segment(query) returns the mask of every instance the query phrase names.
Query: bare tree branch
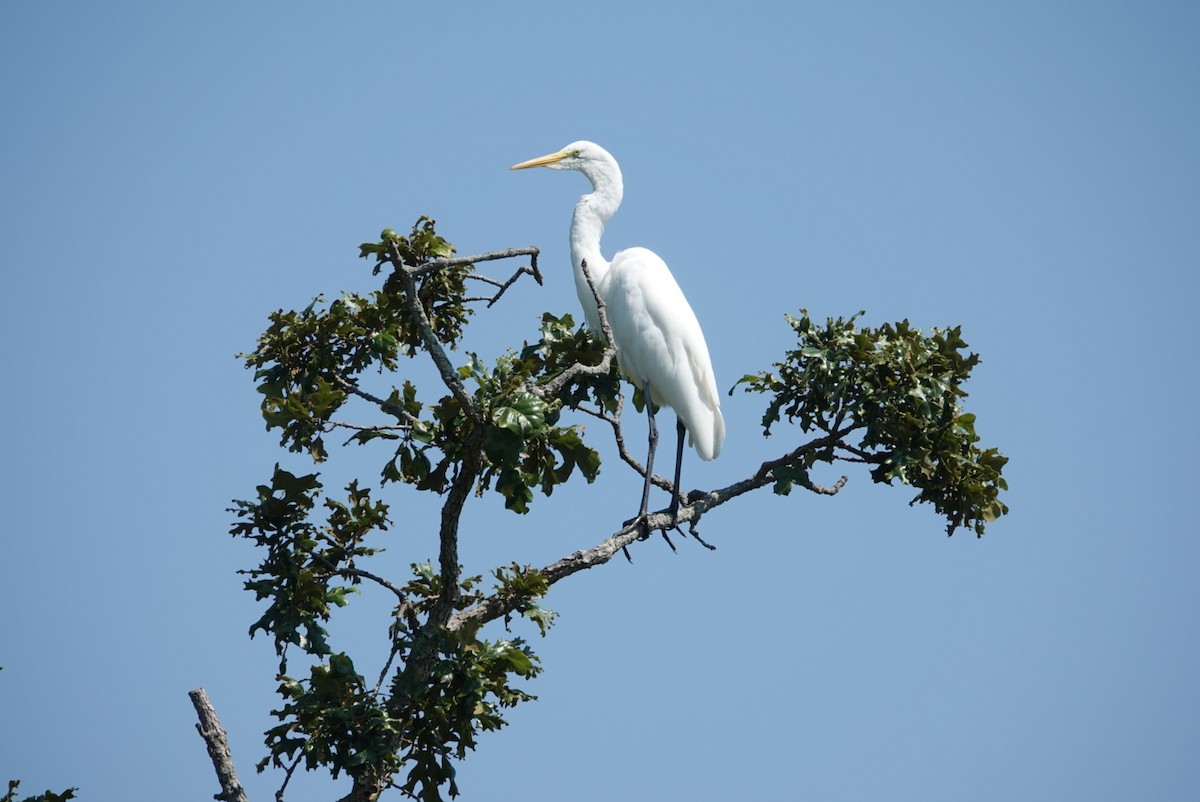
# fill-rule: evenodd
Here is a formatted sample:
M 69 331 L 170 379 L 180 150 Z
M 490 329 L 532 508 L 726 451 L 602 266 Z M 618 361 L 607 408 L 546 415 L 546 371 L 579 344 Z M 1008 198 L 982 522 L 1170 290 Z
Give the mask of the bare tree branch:
M 463 302 L 486 301 L 489 308 L 495 304 L 509 287 L 525 274 L 532 275 L 539 286 L 543 284 L 543 278 L 538 267 L 537 260 L 540 250 L 533 246 L 525 248 L 513 248 L 471 256 L 451 258 L 426 262 L 410 270 L 411 275 L 419 277 L 447 267 L 458 266 L 521 256 L 530 256 L 530 264 L 519 268 L 504 282 L 489 277 L 475 274 L 466 275 L 465 278 L 486 283 L 499 288 L 493 296 L 475 296 L 463 298 Z
M 458 401 L 464 413 L 477 424 L 484 423 L 470 395 L 460 380 L 441 343 L 433 332 L 432 324 L 420 299 L 415 281 L 416 271 L 422 268 L 410 268 L 406 266 L 396 244 L 391 242 L 390 247 L 391 256 L 404 288 L 407 304 L 420 332 L 426 350 L 436 365 L 444 383 Z M 444 265 L 440 263 L 427 263 L 423 267 L 434 264 Z
M 408 597 L 399 587 L 387 580 L 373 573 L 360 569 L 348 567 L 334 567 L 330 570 L 340 576 L 361 578 L 370 580 L 392 592 L 398 599 L 401 605 L 408 605 Z
M 806 443 L 781 458 L 764 462 L 751 477 L 717 490 L 689 494 L 688 503 L 680 508 L 675 518 L 664 512 L 651 513 L 643 522 L 635 521 L 614 533 L 593 548 L 577 551 L 539 570 L 550 585 L 576 573 L 608 562 L 619 551 L 629 546 L 644 533 L 675 528 L 682 523 L 694 523 L 706 512 L 724 504 L 739 496 L 775 482 L 774 470 L 793 464 L 813 450 L 842 446 L 841 439 L 856 427 L 849 427 Z M 468 624 L 483 624 L 513 612 L 519 601 L 500 594 L 493 594 L 475 605 L 452 615 L 446 626 L 453 630 Z M 806 488 L 822 495 L 835 495 L 848 480 L 844 475 L 832 486 L 824 487 L 808 482 L 799 482 Z
M 199 688 L 188 693 L 201 723 L 195 726 L 205 742 L 222 790 L 213 797 L 222 802 L 248 802 L 248 798 L 238 778 L 229 747 L 226 733 L 220 724 L 215 711 L 204 689 Z
M 542 277 L 537 265 L 537 260 L 540 250 L 536 247 L 531 247 L 512 248 L 475 255 L 427 261 L 409 270 L 414 277 L 419 277 L 448 267 L 459 266 L 522 256 L 530 256 L 531 266 L 518 271 L 518 275 L 523 271 L 532 274 L 539 285 L 543 283 Z

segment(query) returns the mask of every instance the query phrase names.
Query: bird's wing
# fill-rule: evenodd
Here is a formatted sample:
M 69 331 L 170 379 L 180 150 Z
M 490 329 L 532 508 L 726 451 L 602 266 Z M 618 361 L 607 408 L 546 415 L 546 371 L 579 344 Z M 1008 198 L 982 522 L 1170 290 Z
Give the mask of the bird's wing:
M 645 248 L 633 248 L 618 253 L 613 259 L 609 273 L 605 276 L 602 296 L 605 300 L 622 370 L 635 383 L 649 382 L 655 403 L 671 406 L 684 422 L 700 456 L 710 460 L 720 453 L 724 437 L 724 425 L 710 357 L 702 329 L 686 298 L 663 260 Z

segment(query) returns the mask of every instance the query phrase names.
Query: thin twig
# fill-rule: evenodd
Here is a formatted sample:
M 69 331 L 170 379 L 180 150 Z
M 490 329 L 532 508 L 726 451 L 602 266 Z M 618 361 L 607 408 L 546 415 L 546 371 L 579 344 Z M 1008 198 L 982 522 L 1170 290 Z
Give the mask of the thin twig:
M 280 788 L 275 793 L 276 802 L 284 802 L 284 795 L 286 788 L 290 781 L 294 772 L 304 757 L 304 753 L 302 750 L 296 757 L 292 764 L 287 768 L 284 780 Z
M 868 463 L 880 461 L 878 456 L 858 447 L 843 443 L 841 447 L 855 456 L 860 462 Z M 848 458 L 841 458 L 846 461 L 852 461 Z
M 513 279 L 504 282 L 482 275 L 474 274 L 465 275 L 463 279 L 478 281 L 500 288 L 506 286 Z M 515 275 L 520 275 L 525 268 L 520 268 Z M 466 299 L 467 300 L 486 300 L 482 298 Z
M 856 424 L 843 429 L 833 431 L 825 436 L 806 443 L 790 452 L 782 457 L 764 462 L 751 479 L 756 480 L 770 477 L 773 481 L 771 473 L 774 469 L 787 466 L 797 461 L 808 452 L 822 448 L 837 447 L 847 447 L 843 440 L 846 435 L 861 426 Z
M 607 415 L 602 411 L 583 406 L 575 407 L 580 411 L 604 421 L 612 427 L 620 458 L 641 476 L 645 478 L 646 468 L 628 452 L 624 438 L 620 420 L 621 411 L 624 403 L 624 396 L 618 396 L 618 408 L 615 416 Z M 655 473 L 650 480 L 655 486 L 672 493 L 675 489 L 670 481 Z
M 580 265 L 588 286 L 597 305 L 598 315 L 606 347 L 601 361 L 593 366 L 576 363 L 543 385 L 536 387 L 535 391 L 543 398 L 556 396 L 568 382 L 581 375 L 601 375 L 609 372 L 613 360 L 616 356 L 615 344 L 607 316 L 606 305 L 596 288 L 585 259 Z
M 329 432 L 336 428 L 344 428 L 357 431 L 372 432 L 403 431 L 411 431 L 412 427 L 411 424 L 381 425 L 363 425 L 340 421 L 326 421 L 324 431 Z
M 356 577 L 370 580 L 391 591 L 398 599 L 402 605 L 408 605 L 408 597 L 402 589 L 385 579 L 375 574 L 361 569 L 346 567 L 337 568 L 331 567 L 332 570 L 339 575 L 347 577 Z
M 486 301 L 489 308 L 495 304 L 506 291 L 512 285 L 523 275 L 528 274 L 534 276 L 538 283 L 542 283 L 540 275 L 536 272 L 536 266 L 521 266 L 507 280 L 503 282 L 481 275 L 468 275 L 464 278 L 483 282 L 498 287 L 497 292 L 491 296 L 476 296 L 464 298 L 464 302 L 477 301 Z
M 403 590 L 389 581 L 371 572 L 361 569 L 349 567 L 337 567 L 330 565 L 328 561 L 324 561 L 329 568 L 331 573 L 348 578 L 358 578 L 370 580 L 392 592 L 400 600 L 395 616 L 404 618 L 410 629 L 414 632 L 420 628 L 421 623 L 412 604 Z M 378 692 L 398 652 L 398 645 L 394 639 L 393 644 L 388 658 L 380 674 L 374 693 Z
M 381 671 L 376 685 L 373 691 L 373 695 L 378 695 L 384 681 L 399 651 L 399 645 L 393 637 L 393 643 L 387 660 Z
M 402 406 L 393 402 L 378 397 L 360 388 L 353 382 L 339 375 L 335 374 L 333 378 L 337 385 L 348 392 L 374 404 L 383 411 L 411 424 L 420 423 L 419 418 L 411 414 Z
M 347 428 L 369 431 L 377 431 L 385 429 L 398 429 L 409 430 L 408 426 L 381 427 L 371 426 L 357 426 L 349 424 L 341 424 L 335 422 L 327 424 L 327 428 L 323 428 L 324 433 L 330 433 L 339 426 Z M 348 446 L 355 439 L 356 435 L 350 435 L 342 444 L 342 446 Z M 396 439 L 394 435 L 388 439 Z

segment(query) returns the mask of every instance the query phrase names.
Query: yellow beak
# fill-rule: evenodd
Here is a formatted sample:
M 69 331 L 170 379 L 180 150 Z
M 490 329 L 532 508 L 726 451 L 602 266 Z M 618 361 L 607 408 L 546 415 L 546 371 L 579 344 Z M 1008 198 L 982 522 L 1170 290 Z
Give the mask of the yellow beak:
M 539 157 L 515 165 L 509 168 L 513 170 L 552 165 L 557 163 L 569 155 L 567 151 L 560 151 L 554 153 Z

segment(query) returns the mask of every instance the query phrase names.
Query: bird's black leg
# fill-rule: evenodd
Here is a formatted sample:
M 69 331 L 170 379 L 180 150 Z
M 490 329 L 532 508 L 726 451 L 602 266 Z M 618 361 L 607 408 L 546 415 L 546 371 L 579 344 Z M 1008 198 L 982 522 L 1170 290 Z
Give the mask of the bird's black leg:
M 686 429 L 681 419 L 676 416 L 677 442 L 674 481 L 672 488 L 672 495 L 670 504 L 666 511 L 672 519 L 672 525 L 660 531 L 673 552 L 677 550 L 667 534 L 672 529 L 680 531 L 678 524 L 674 522 L 680 506 L 680 493 L 681 471 Z
M 686 429 L 682 420 L 677 417 L 677 440 L 676 457 L 672 497 L 668 512 L 673 519 L 678 512 L 680 504 L 681 484 L 681 468 L 685 441 Z
M 639 513 L 637 520 L 641 521 L 643 526 L 648 513 L 649 496 L 651 487 L 651 478 L 653 474 L 653 464 L 658 438 L 658 433 L 648 383 L 644 382 L 642 387 L 647 411 L 649 433 L 648 454 L 646 464 L 646 472 Z M 643 539 L 649 535 L 648 529 L 642 533 L 639 539 Z

